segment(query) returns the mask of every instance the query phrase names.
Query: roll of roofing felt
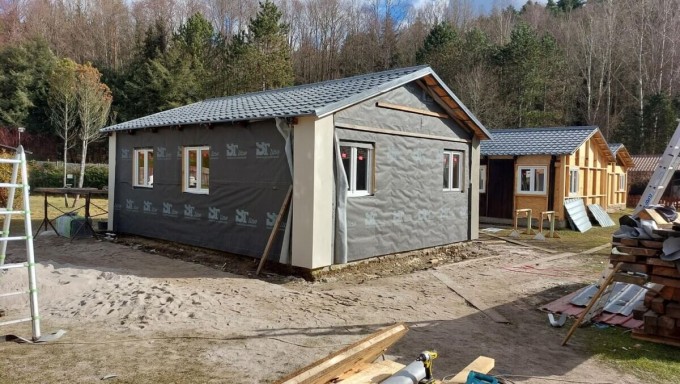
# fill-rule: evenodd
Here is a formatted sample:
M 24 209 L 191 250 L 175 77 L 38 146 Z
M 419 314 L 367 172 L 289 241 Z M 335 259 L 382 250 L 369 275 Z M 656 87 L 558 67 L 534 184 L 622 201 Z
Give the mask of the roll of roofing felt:
M 425 369 L 422 361 L 418 361 L 416 360 L 411 363 L 385 380 L 380 383 L 383 384 L 418 384 L 418 382 L 426 376 Z

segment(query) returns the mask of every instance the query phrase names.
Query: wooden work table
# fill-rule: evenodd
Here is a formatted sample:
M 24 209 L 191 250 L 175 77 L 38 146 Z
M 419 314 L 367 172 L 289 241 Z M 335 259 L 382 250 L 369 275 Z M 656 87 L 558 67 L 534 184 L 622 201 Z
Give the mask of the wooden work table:
M 43 227 L 46 231 L 50 227 L 60 236 L 53 224 L 52 221 L 62 216 L 77 212 L 83 207 L 85 211 L 84 215 L 85 221 L 78 229 L 76 233 L 80 232 L 86 224 L 96 237 L 96 233 L 92 227 L 89 219 L 93 217 L 90 213 L 90 206 L 94 205 L 91 201 L 92 196 L 97 196 L 108 197 L 108 190 L 92 188 L 35 188 L 32 192 L 44 194 L 44 216 L 42 221 L 35 234 L 36 237 Z M 85 198 L 83 204 L 65 211 L 53 205 L 48 202 L 48 195 L 83 195 Z M 49 207 L 53 207 L 61 213 L 59 216 L 50 219 L 48 209 Z M 97 207 L 106 213 L 106 209 L 98 206 Z M 100 216 L 101 214 L 93 216 Z

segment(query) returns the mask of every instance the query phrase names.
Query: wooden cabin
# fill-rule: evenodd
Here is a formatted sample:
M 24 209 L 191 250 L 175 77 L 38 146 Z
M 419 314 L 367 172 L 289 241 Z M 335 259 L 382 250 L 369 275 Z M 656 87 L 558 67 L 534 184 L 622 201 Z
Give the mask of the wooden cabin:
M 634 166 L 633 159 L 623 144 L 617 143 L 609 144 L 609 148 L 617 161 L 609 163 L 608 168 L 608 187 L 607 191 L 608 199 L 607 209 L 610 211 L 623 209 L 626 207 L 628 192 L 628 170 Z
M 609 205 L 608 186 L 610 164 L 615 163 L 616 160 L 599 128 L 594 126 L 579 127 L 526 128 L 514 129 L 491 129 L 492 139 L 481 143 L 480 221 L 492 223 L 512 223 L 516 209 L 531 208 L 534 218 L 539 218 L 542 211 L 555 211 L 557 226 L 564 226 L 566 218 L 564 203 L 565 199 L 581 197 L 586 205 L 597 204 L 606 210 Z

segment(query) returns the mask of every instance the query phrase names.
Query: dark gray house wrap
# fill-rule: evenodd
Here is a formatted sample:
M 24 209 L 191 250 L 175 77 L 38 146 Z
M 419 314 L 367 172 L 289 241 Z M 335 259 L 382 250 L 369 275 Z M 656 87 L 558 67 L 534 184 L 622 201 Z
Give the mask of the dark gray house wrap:
M 490 137 L 487 131 L 429 67 L 412 67 L 281 89 L 208 100 L 104 128 L 109 133 L 110 159 L 110 230 L 169 240 L 257 257 L 261 255 L 289 186 L 293 185 L 292 204 L 271 258 L 280 262 L 311 269 L 376 256 L 469 240 L 477 237 L 478 213 L 479 141 Z

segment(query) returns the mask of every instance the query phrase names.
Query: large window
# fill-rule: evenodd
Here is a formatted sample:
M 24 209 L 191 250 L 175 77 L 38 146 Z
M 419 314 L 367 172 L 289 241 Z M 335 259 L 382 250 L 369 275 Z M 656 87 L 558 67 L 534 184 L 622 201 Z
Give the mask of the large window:
M 144 187 L 151 188 L 153 185 L 153 149 L 147 148 L 143 149 L 134 149 L 134 175 L 133 186 L 138 187 Z
M 348 188 L 349 196 L 364 196 L 372 194 L 373 170 L 373 145 L 366 143 L 358 143 L 340 142 L 340 154 L 349 185 Z
M 185 147 L 183 155 L 183 191 L 191 193 L 206 194 L 209 192 L 209 181 L 210 159 L 208 146 L 203 146 L 199 147 Z
M 570 180 L 569 187 L 569 194 L 572 195 L 578 195 L 579 193 L 579 172 L 580 172 L 579 168 L 570 168 L 569 173 L 570 177 L 569 180 Z
M 540 167 L 521 167 L 518 168 L 517 183 L 517 194 L 546 194 L 546 175 L 547 167 L 544 166 Z
M 487 175 L 487 166 L 485 165 L 480 165 L 479 192 L 482 193 L 486 193 Z
M 443 174 L 443 191 L 460 191 L 462 183 L 462 161 L 463 157 L 462 152 L 445 150 L 443 154 L 443 161 L 444 165 Z

